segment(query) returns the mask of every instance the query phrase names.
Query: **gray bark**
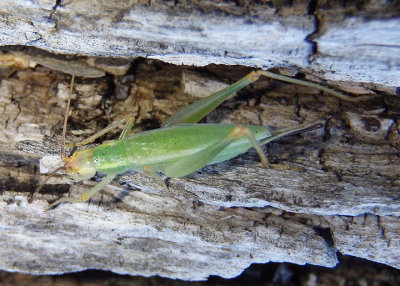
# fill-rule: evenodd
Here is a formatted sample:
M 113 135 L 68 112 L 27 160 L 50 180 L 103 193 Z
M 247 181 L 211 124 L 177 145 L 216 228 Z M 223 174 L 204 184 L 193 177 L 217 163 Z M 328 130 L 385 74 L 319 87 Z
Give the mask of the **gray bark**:
M 166 194 L 156 180 L 133 172 L 123 173 L 89 204 L 64 204 L 49 212 L 42 211 L 50 203 L 70 191 L 74 197 L 96 183 L 89 181 L 76 185 L 62 172 L 52 179 L 32 202 L 28 201 L 42 175 L 58 164 L 59 142 L 69 78 L 61 73 L 39 66 L 30 70 L 20 54 L 2 54 L 2 80 L 0 88 L 1 122 L 0 184 L 1 188 L 0 215 L 1 269 L 38 274 L 59 273 L 97 268 L 135 275 L 158 275 L 189 280 L 205 279 L 210 275 L 234 277 L 250 264 L 272 261 L 319 265 L 333 267 L 337 262 L 336 251 L 400 268 L 399 204 L 400 140 L 398 114 L 399 99 L 394 90 L 399 84 L 399 29 L 387 28 L 398 25 L 398 18 L 384 19 L 380 13 L 392 10 L 384 5 L 378 13 L 372 4 L 364 6 L 364 13 L 376 14 L 379 19 L 362 17 L 359 10 L 347 19 L 342 15 L 353 7 L 326 7 L 319 2 L 313 16 L 309 14 L 304 3 L 296 2 L 290 7 L 269 7 L 252 3 L 247 6 L 233 5 L 227 2 L 217 7 L 211 2 L 171 6 L 157 3 L 149 6 L 119 3 L 118 7 L 103 4 L 83 6 L 74 1 L 61 5 L 40 1 L 19 5 L 5 1 L 0 4 L 3 19 L 1 44 L 37 46 L 53 52 L 102 56 L 107 58 L 88 58 L 88 63 L 113 74 L 111 84 L 110 77 L 94 80 L 78 78 L 75 88 L 77 95 L 70 119 L 68 141 L 78 141 L 104 127 L 108 122 L 132 114 L 137 118 L 134 132 L 157 125 L 189 102 L 222 88 L 229 82 L 246 74 L 247 69 L 222 66 L 210 66 L 200 69 L 178 67 L 150 60 L 136 60 L 127 76 L 132 58 L 143 55 L 168 62 L 201 65 L 210 63 L 255 66 L 265 68 L 280 67 L 282 73 L 291 74 L 302 71 L 311 79 L 332 79 L 337 87 L 354 94 L 377 92 L 376 99 L 358 103 L 347 103 L 314 90 L 262 79 L 208 117 L 206 122 L 231 122 L 286 127 L 331 115 L 324 128 L 284 139 L 269 145 L 265 150 L 272 162 L 289 165 L 292 169 L 262 168 L 254 150 L 229 161 L 206 167 L 184 178 L 167 180 L 170 193 Z M 48 55 L 36 52 L 23 56 L 61 71 L 89 76 L 92 72 L 82 60 L 75 66 L 65 56 L 62 64 Z M 110 88 L 113 84 L 116 88 L 110 97 Z M 124 59 L 109 61 L 110 56 Z
M 211 63 L 260 67 L 266 69 L 276 67 L 295 67 L 314 72 L 326 79 L 338 81 L 372 83 L 388 87 L 400 86 L 399 50 L 400 36 L 397 3 L 388 4 L 384 1 L 372 1 L 359 7 L 351 3 L 342 6 L 317 0 L 315 7 L 307 1 L 295 1 L 289 6 L 279 2 L 261 4 L 248 1 L 240 5 L 235 2 L 193 1 L 184 1 L 176 3 L 172 1 L 151 1 L 151 4 L 139 4 L 135 1 L 102 2 L 96 1 L 77 1 L 59 2 L 46 0 L 26 1 L 5 0 L 0 3 L 0 42 L 4 45 L 20 45 L 33 46 L 58 53 L 113 57 L 129 57 L 144 56 L 178 64 L 203 66 Z

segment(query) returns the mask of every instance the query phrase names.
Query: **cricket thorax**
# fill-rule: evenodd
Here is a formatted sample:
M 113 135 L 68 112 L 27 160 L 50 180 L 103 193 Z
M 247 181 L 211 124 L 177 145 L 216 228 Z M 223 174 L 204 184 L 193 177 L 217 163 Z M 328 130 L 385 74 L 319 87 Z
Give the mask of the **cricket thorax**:
M 91 148 L 86 150 L 78 151 L 70 157 L 66 157 L 64 160 L 66 164 L 66 169 L 69 175 L 76 181 L 81 181 L 85 179 L 88 179 L 95 175 L 96 171 L 93 160 L 93 152 Z
M 126 152 L 126 144 L 125 140 L 119 140 L 100 145 L 93 148 L 93 163 L 96 170 L 102 173 L 107 174 L 116 174 L 124 172 L 132 167 L 128 159 Z

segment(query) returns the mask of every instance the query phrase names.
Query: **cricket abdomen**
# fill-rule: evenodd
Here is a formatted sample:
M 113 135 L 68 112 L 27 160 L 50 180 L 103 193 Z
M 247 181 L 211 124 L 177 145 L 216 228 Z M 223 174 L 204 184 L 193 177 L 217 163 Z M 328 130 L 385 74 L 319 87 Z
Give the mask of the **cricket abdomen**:
M 104 173 L 121 173 L 129 169 L 133 169 L 143 173 L 143 166 L 149 166 L 155 171 L 159 171 L 163 172 L 164 167 L 177 162 L 184 157 L 204 149 L 229 135 L 229 134 L 236 125 L 218 124 L 183 124 L 139 133 L 122 140 L 115 141 L 98 146 L 93 149 L 93 158 L 97 171 Z M 230 159 L 248 150 L 252 146 L 249 140 L 245 137 L 239 138 L 220 153 L 210 163 L 215 163 Z M 260 126 L 244 126 L 251 130 L 256 140 L 261 140 L 272 135 L 266 127 Z

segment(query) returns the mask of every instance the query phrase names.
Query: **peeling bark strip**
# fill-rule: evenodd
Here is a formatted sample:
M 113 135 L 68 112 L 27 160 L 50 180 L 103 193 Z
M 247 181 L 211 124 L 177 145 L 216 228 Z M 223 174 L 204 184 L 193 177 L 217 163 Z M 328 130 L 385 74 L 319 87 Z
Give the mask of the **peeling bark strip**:
M 326 217 L 330 224 L 334 243 L 338 251 L 344 254 L 363 258 L 395 266 L 399 269 L 399 260 L 396 256 L 400 251 L 400 229 L 399 218 L 394 216 L 378 216 L 370 214 L 366 214 L 356 217 L 346 217 L 340 216 Z
M 211 1 L 181 2 L 152 1 L 151 6 L 127 2 L 99 4 L 77 1 L 31 1 L 0 1 L 0 45 L 23 44 L 68 54 L 102 55 L 106 58 L 90 58 L 84 63 L 106 71 L 110 74 L 100 79 L 77 78 L 67 140 L 78 142 L 113 121 L 130 114 L 136 117 L 135 132 L 156 127 L 181 107 L 224 86 L 247 73 L 249 68 L 211 65 L 201 69 L 182 68 L 152 60 L 137 59 L 132 62 L 129 58 L 144 55 L 177 63 L 205 65 L 211 62 L 265 67 L 291 67 L 281 71 L 289 75 L 304 69 L 338 81 L 361 81 L 369 84 L 336 83 L 340 88 L 352 93 L 378 92 L 377 99 L 357 104 L 342 102 L 312 89 L 261 79 L 206 118 L 206 122 L 234 122 L 285 127 L 330 115 L 325 128 L 280 140 L 267 146 L 266 151 L 271 161 L 295 166 L 297 170 L 262 169 L 253 150 L 227 162 L 210 166 L 184 178 L 167 180 L 172 196 L 165 195 L 157 181 L 143 175 L 130 172 L 121 175 L 89 204 L 63 205 L 50 212 L 42 212 L 47 205 L 70 192 L 76 197 L 96 182 L 90 181 L 75 186 L 63 173 L 51 179 L 33 202 L 28 204 L 31 193 L 43 177 L 38 170 L 59 154 L 59 139 L 70 77 L 58 72 L 18 60 L 6 53 L 1 53 L 0 118 L 0 244 L 0 268 L 37 274 L 58 273 L 96 268 L 134 275 L 154 275 L 191 280 L 205 279 L 210 275 L 233 277 L 254 262 L 284 261 L 302 264 L 307 263 L 332 267 L 337 263 L 336 251 L 376 261 L 399 268 L 400 158 L 399 97 L 394 87 L 400 85 L 398 29 L 386 30 L 398 24 L 397 10 L 390 6 L 371 3 L 360 6 L 338 6 L 314 0 L 311 5 L 296 0 L 289 8 L 276 2 L 264 4 L 248 1 L 244 4 Z M 103 140 L 116 138 L 112 134 Z
M 400 86 L 400 70 L 399 66 L 400 52 L 400 24 L 397 2 L 367 1 L 363 4 L 352 2 L 307 1 L 303 0 L 287 2 L 275 1 L 175 1 L 136 1 L 49 1 L 45 0 L 29 1 L 1 0 L 0 5 L 0 45 L 20 45 L 33 46 L 58 53 L 113 57 L 130 57 L 145 56 L 176 64 L 203 66 L 212 63 L 261 67 L 265 69 L 276 67 L 296 67 L 315 72 L 324 78 L 335 81 L 374 83 L 380 88 Z
M 28 205 L 25 198 L 15 196 L 15 202 L 7 206 L 5 202 L 0 204 L 9 214 L 0 217 L 2 226 L 8 226 L 8 230 L 0 233 L 2 244 L 2 268 L 11 271 L 22 271 L 35 274 L 72 272 L 89 268 L 108 269 L 118 273 L 128 273 L 132 275 L 158 275 L 187 280 L 198 280 L 205 279 L 211 274 L 228 278 L 237 276 L 252 263 L 264 263 L 270 261 L 288 261 L 299 264 L 310 263 L 332 267 L 337 263 L 335 251 L 312 227 L 294 220 L 283 221 L 284 219 L 271 213 L 272 210 L 254 211 L 239 208 L 221 211 L 216 207 L 207 205 L 197 205 L 190 201 L 181 201 L 171 198 L 139 192 L 132 192 L 133 199 L 122 203 L 123 210 L 118 210 L 113 206 L 97 208 L 94 204 L 88 210 L 86 205 L 67 205 L 55 212 L 43 213 L 44 203 L 37 201 Z M 15 257 L 15 251 L 22 248 L 24 252 Z M 293 240 L 294 236 L 302 239 Z M 111 194 L 118 195 L 118 191 Z

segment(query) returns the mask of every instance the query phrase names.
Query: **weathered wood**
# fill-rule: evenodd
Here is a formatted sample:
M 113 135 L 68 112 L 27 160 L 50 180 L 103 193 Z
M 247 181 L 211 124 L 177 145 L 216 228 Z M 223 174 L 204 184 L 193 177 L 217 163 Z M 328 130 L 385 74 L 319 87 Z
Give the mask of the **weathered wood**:
M 341 253 L 379 262 L 394 266 L 399 268 L 399 261 L 396 254 L 400 252 L 400 231 L 399 218 L 395 216 L 379 216 L 371 214 L 366 214 L 355 217 L 343 216 L 337 216 L 327 217 L 332 233 L 335 246 Z
M 232 278 L 253 262 L 283 261 L 331 266 L 336 264 L 335 250 L 364 257 L 358 250 L 376 243 L 378 253 L 369 259 L 399 267 L 397 235 L 398 218 L 392 217 L 393 227 L 385 230 L 386 238 L 378 234 L 360 245 L 343 245 L 346 240 L 342 235 L 353 236 L 369 229 L 354 230 L 356 234 L 342 232 L 335 215 L 361 215 L 372 212 L 382 220 L 399 213 L 398 173 L 400 163 L 396 152 L 400 136 L 393 120 L 366 113 L 363 108 L 379 110 L 382 101 L 365 103 L 358 112 L 344 102 L 340 107 L 338 99 L 320 94 L 312 89 L 280 84 L 272 91 L 264 93 L 269 81 L 265 79 L 255 83 L 247 96 L 226 102 L 219 111 L 208 117 L 208 121 L 268 124 L 283 127 L 332 114 L 325 128 L 272 143 L 267 150 L 271 160 L 299 168 L 287 171 L 261 168 L 254 151 L 227 162 L 207 167 L 182 179 L 168 179 L 171 195 L 164 194 L 158 182 L 143 175 L 129 172 L 118 177 L 117 182 L 107 187 L 103 196 L 94 198 L 90 204 L 63 205 L 47 213 L 42 212 L 47 204 L 68 192 L 71 181 L 64 175 L 59 175 L 50 181 L 31 204 L 28 200 L 39 178 L 34 169 L 52 163 L 59 150 L 58 141 L 69 82 L 62 74 L 38 67 L 34 70 L 21 70 L 9 79 L 3 79 L 0 90 L 3 113 L 1 168 L 2 195 L 1 240 L 7 247 L 3 248 L 3 269 L 33 273 L 58 273 L 92 268 L 109 269 L 119 273 L 150 275 L 157 274 L 168 277 L 194 280 L 203 279 L 212 274 Z M 210 77 L 217 69 L 212 68 L 201 73 L 150 61 L 138 64 L 129 84 L 131 90 L 128 97 L 122 100 L 114 97 L 103 98 L 108 88 L 105 80 L 77 80 L 75 89 L 78 93 L 70 119 L 69 140 L 78 140 L 99 129 L 112 120 L 129 113 L 137 117 L 136 131 L 156 125 L 194 97 L 193 90 L 206 94 L 226 84 Z M 86 182 L 71 190 L 75 196 L 94 184 Z M 10 254 L 22 246 L 23 250 L 19 260 Z M 39 256 L 41 260 L 40 265 L 31 258 Z M 326 234 L 332 231 L 333 243 Z M 197 86 L 202 82 L 206 83 L 201 89 Z M 391 237 L 391 243 L 387 244 L 387 237 Z M 248 210 L 241 207 L 259 208 Z
M 369 259 L 400 268 L 399 253 L 400 128 L 397 117 L 399 101 L 395 86 L 400 86 L 398 29 L 387 29 L 399 24 L 392 6 L 367 4 L 363 7 L 330 7 L 321 0 L 308 9 L 301 0 L 290 7 L 253 3 L 241 5 L 225 2 L 217 6 L 211 1 L 171 5 L 156 1 L 149 5 L 132 3 L 84 4 L 78 1 L 55 4 L 49 1 L 15 2 L 1 1 L 0 43 L 30 45 L 61 53 L 106 56 L 102 58 L 89 58 L 86 62 L 110 73 L 107 77 L 98 79 L 77 78 L 76 93 L 69 122 L 68 141 L 78 141 L 115 120 L 128 114 L 136 116 L 135 132 L 156 127 L 181 106 L 219 89 L 249 72 L 247 68 L 210 65 L 202 69 L 179 67 L 152 60 L 130 59 L 142 55 L 176 63 L 205 65 L 211 62 L 266 67 L 288 67 L 280 71 L 289 75 L 303 70 L 308 78 L 318 77 L 335 80 L 335 86 L 355 94 L 377 92 L 378 98 L 357 104 L 343 102 L 314 90 L 262 79 L 207 117 L 207 122 L 237 122 L 284 127 L 323 117 L 328 118 L 325 128 L 280 140 L 265 148 L 271 161 L 296 167 L 288 171 L 261 168 L 256 153 L 251 151 L 230 161 L 207 167 L 184 178 L 167 180 L 171 193 L 166 195 L 156 181 L 143 175 L 130 172 L 122 174 L 89 204 L 63 205 L 47 213 L 42 210 L 51 202 L 71 191 L 74 196 L 85 191 L 96 182 L 90 181 L 70 188 L 71 180 L 62 173 L 51 179 L 32 203 L 28 202 L 35 187 L 44 177 L 37 170 L 53 169 L 57 161 L 62 122 L 69 82 L 69 76 L 40 66 L 31 69 L 32 64 L 7 53 L 1 54 L 0 117 L 0 209 L 1 269 L 39 274 L 61 273 L 89 268 L 107 269 L 115 272 L 196 280 L 215 275 L 234 277 L 253 262 L 286 261 L 301 264 L 307 263 L 332 267 L 337 261 L 335 251 Z M 64 56 L 64 60 L 84 61 Z M 29 56 L 43 55 L 36 51 Z M 108 56 L 124 58 L 110 60 Z M 116 138 L 111 133 L 106 139 Z
M 232 1 L 105 1 L 51 1 L 47 0 L 27 1 L 3 0 L 0 4 L 0 45 L 20 45 L 33 46 L 58 53 L 113 57 L 131 57 L 144 56 L 178 64 L 203 66 L 211 63 L 260 67 L 266 69 L 274 67 L 295 67 L 315 72 L 324 78 L 335 81 L 372 83 L 383 88 L 400 86 L 399 49 L 400 34 L 397 2 L 371 1 L 362 5 L 352 2 L 341 4 L 302 0 L 282 3 L 278 1 L 246 1 L 242 2 Z

